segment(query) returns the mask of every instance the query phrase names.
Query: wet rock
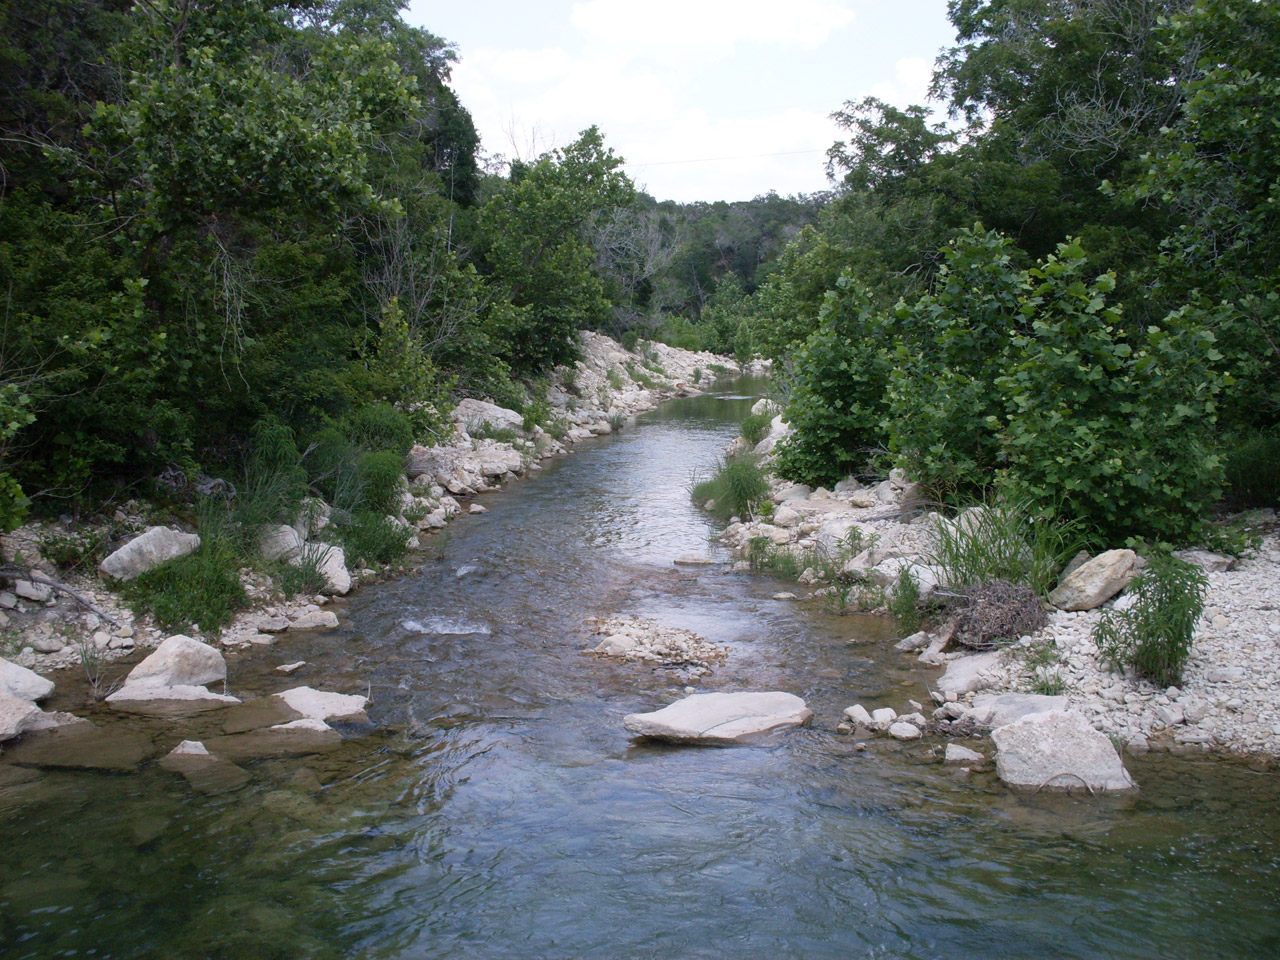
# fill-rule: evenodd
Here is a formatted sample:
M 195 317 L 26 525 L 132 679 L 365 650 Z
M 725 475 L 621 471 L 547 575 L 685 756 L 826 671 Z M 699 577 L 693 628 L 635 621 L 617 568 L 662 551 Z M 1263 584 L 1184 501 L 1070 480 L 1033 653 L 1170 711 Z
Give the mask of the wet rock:
M 626 715 L 624 725 L 632 734 L 679 743 L 702 745 L 726 745 L 753 742 L 771 733 L 807 723 L 813 715 L 801 698 L 785 692 L 702 693 L 689 696 L 657 711 Z
M 4 659 L 0 659 L 0 690 L 20 699 L 34 702 L 43 699 L 51 694 L 55 687 L 54 683 L 26 668 Z
M 1133 550 L 1111 550 L 1103 553 L 1083 564 L 1065 578 L 1050 595 L 1050 602 L 1060 609 L 1071 611 L 1082 611 L 1094 609 L 1113 597 L 1127 586 L 1136 574 L 1138 559 Z
M 873 721 L 870 713 L 860 704 L 856 704 L 847 708 L 843 711 L 843 715 L 850 720 L 865 727 L 870 728 L 873 726 Z
M 1093 728 L 1082 714 L 1072 711 L 1055 711 L 1024 717 L 995 731 L 992 736 L 997 748 L 997 775 L 1011 785 L 1037 789 L 1068 789 L 1086 787 L 1092 792 L 1110 792 L 1134 789 L 1135 785 L 1109 737 Z
M 212 646 L 184 635 L 179 634 L 169 637 L 150 655 L 130 671 L 125 684 L 133 684 L 149 681 L 175 686 L 180 685 L 201 685 L 226 680 L 226 663 L 221 653 Z
M 103 560 L 99 568 L 104 575 L 120 580 L 130 580 L 165 563 L 188 555 L 199 548 L 200 536 L 161 526 L 149 527 L 143 534 L 130 541 Z
M 213 693 L 202 686 L 178 684 L 170 685 L 155 679 L 136 681 L 127 681 L 123 687 L 106 697 L 106 701 L 114 710 L 148 716 L 174 717 L 220 709 L 242 702 L 234 697 Z
M 90 721 L 66 712 L 56 711 L 40 712 L 27 727 L 27 732 L 34 732 L 54 729 L 79 724 L 92 726 Z
M 273 695 L 305 718 L 321 720 L 339 719 L 362 715 L 369 698 L 358 695 L 346 695 L 332 692 L 316 690 L 307 686 L 302 686 Z
M 228 708 L 223 716 L 222 732 L 227 735 L 235 734 L 283 724 L 305 718 L 304 714 L 277 696 L 270 696 L 251 700 Z
M 65 725 L 54 729 L 28 734 L 19 742 L 6 746 L 6 756 L 13 763 L 36 767 L 121 772 L 135 772 L 153 751 L 150 740 L 138 734 L 119 729 L 105 730 L 86 723 Z
M 480 504 L 476 503 L 471 503 L 468 509 L 469 514 L 475 515 L 482 514 L 487 512 L 487 508 Z
M 183 741 L 158 762 L 162 768 L 182 775 L 196 792 L 207 795 L 214 795 L 234 791 L 246 785 L 251 780 L 247 772 L 227 759 L 211 754 L 201 741 Z
M 302 615 L 293 621 L 288 628 L 292 631 L 321 630 L 330 630 L 339 628 L 339 619 L 333 611 L 312 611 Z
M 876 730 L 884 730 L 897 720 L 897 712 L 892 708 L 878 708 L 871 712 L 871 721 L 866 725 L 870 728 Z
M 945 764 L 954 765 L 978 766 L 986 763 L 983 754 L 955 743 L 947 743 L 944 758 Z
M 673 564 L 681 566 L 708 566 L 713 565 L 717 562 L 712 558 L 701 554 L 686 554 L 674 559 Z
M 930 642 L 930 636 L 927 632 L 919 631 L 911 635 L 900 640 L 894 645 L 894 649 L 901 651 L 908 652 L 913 651 L 927 647 Z
M 288 664 L 280 665 L 276 667 L 276 671 L 286 674 L 292 674 L 308 663 L 305 661 L 299 661 Z
M 341 735 L 322 720 L 305 718 L 285 723 L 220 737 L 206 738 L 205 744 L 213 753 L 234 760 L 331 752 L 343 742 Z
M 912 740 L 921 738 L 921 729 L 914 724 L 903 721 L 899 721 L 891 724 L 888 729 L 889 736 L 895 739 L 904 740 Z

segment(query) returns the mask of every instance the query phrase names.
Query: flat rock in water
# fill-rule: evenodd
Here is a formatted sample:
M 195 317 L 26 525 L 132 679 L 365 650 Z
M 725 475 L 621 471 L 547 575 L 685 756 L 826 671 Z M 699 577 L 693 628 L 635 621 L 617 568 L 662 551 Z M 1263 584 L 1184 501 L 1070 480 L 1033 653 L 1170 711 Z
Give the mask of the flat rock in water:
M 985 757 L 980 753 L 955 743 L 947 743 L 944 760 L 945 764 L 978 766 L 985 763 Z
M 1137 574 L 1137 556 L 1135 551 L 1125 549 L 1107 551 L 1087 561 L 1062 580 L 1058 587 L 1050 595 L 1050 602 L 1062 610 L 1073 611 L 1091 610 L 1101 605 L 1125 588 Z
M 88 724 L 73 724 L 54 729 L 28 734 L 18 743 L 6 745 L 6 757 L 13 763 L 44 768 L 95 770 L 115 772 L 135 772 L 146 758 L 155 752 L 150 740 L 137 734 L 118 729 L 107 730 Z
M 1026 716 L 997 730 L 991 735 L 997 749 L 997 775 L 1011 785 L 1037 789 L 1066 790 L 1085 788 L 1094 793 L 1130 790 L 1137 788 L 1110 739 L 1092 726 L 1082 714 L 1072 711 L 1054 711 Z
M 306 613 L 300 616 L 291 623 L 289 627 L 290 631 L 323 630 L 330 630 L 339 628 L 339 620 L 337 614 L 331 611 L 320 610 Z
M 342 743 L 342 736 L 322 720 L 301 719 L 286 723 L 221 737 L 208 738 L 204 743 L 215 754 L 233 760 L 322 753 L 335 749 Z
M 626 729 L 634 734 L 678 743 L 720 745 L 753 742 L 770 733 L 804 724 L 813 716 L 801 698 L 786 692 L 696 693 L 655 712 L 630 714 L 623 719 Z
M 998 667 L 1001 655 L 998 651 L 959 658 L 948 662 L 946 670 L 941 678 L 937 682 L 937 689 L 944 694 L 952 694 L 958 697 L 978 689 L 987 684 L 982 675 L 993 671 Z
M 359 716 L 369 701 L 366 697 L 359 695 L 348 695 L 332 692 L 316 690 L 307 686 L 303 686 L 275 694 L 274 698 L 280 699 L 304 718 L 319 720 L 325 720 Z
M 30 701 L 37 701 L 51 694 L 55 687 L 54 683 L 26 668 L 4 659 L 0 659 L 0 690 L 20 699 Z
M 191 685 L 170 685 L 154 680 L 130 681 L 106 698 L 106 702 L 114 709 L 122 712 L 161 717 L 181 716 L 224 708 L 242 702 L 237 698 L 211 692 L 201 686 Z
M 1068 697 L 1062 696 L 1011 693 L 1000 695 L 980 695 L 975 697 L 971 706 L 962 713 L 962 719 L 973 719 L 978 725 L 993 729 L 1004 726 L 1026 716 L 1053 711 L 1066 711 L 1069 706 Z
M 117 550 L 101 562 L 99 569 L 104 575 L 120 580 L 129 580 L 166 563 L 194 552 L 200 545 L 200 536 L 161 526 L 152 527 Z
M 197 793 L 212 795 L 229 792 L 241 788 L 249 782 L 250 778 L 247 772 L 228 760 L 210 753 L 202 742 L 196 741 L 184 741 L 158 762 L 162 768 L 183 776 Z
M 681 566 L 705 566 L 714 565 L 716 561 L 712 558 L 699 554 L 686 554 L 674 559 L 673 564 Z
M 304 714 L 292 707 L 278 696 L 269 696 L 248 701 L 228 708 L 223 716 L 223 733 L 229 735 L 278 725 L 304 718 Z

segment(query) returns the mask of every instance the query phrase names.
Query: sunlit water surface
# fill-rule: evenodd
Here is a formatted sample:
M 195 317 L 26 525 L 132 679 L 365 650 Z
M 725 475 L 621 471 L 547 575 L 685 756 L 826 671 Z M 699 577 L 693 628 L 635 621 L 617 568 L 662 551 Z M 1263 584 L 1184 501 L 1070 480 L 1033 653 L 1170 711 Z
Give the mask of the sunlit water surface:
M 268 693 L 297 683 L 372 695 L 378 731 L 327 755 L 247 763 L 253 782 L 236 792 L 204 797 L 152 762 L 133 774 L 37 771 L 0 756 L 0 957 L 716 958 L 1263 957 L 1280 955 L 1278 776 L 1272 771 L 1161 755 L 1128 762 L 1143 789 L 1132 799 L 1012 795 L 988 773 L 966 779 L 936 759 L 933 742 L 871 742 L 865 753 L 833 727 L 849 703 L 902 707 L 908 698 L 927 700 L 924 673 L 880 641 L 888 625 L 771 597 L 785 586 L 718 567 L 674 567 L 673 557 L 704 552 L 726 560 L 687 494 L 693 476 L 708 469 L 750 406 L 751 383 L 714 395 L 677 401 L 484 500 L 489 512 L 454 523 L 441 557 L 403 581 L 366 589 L 345 605 L 339 633 L 290 641 L 230 664 L 230 693 Z M 632 742 L 621 725 L 624 714 L 670 703 L 687 681 L 672 671 L 587 657 L 587 617 L 629 613 L 692 629 L 732 649 L 702 690 L 779 689 L 803 695 L 817 714 L 813 725 L 762 748 L 682 749 Z M 173 726 L 97 714 L 163 754 L 180 736 Z M 310 665 L 289 681 L 273 671 L 277 664 L 305 658 Z M 55 707 L 80 707 L 70 676 Z

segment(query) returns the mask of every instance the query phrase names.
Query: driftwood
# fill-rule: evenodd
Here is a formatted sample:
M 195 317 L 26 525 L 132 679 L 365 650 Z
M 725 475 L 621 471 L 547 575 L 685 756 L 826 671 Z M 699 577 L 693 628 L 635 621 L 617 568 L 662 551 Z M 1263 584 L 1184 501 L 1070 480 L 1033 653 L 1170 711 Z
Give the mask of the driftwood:
M 77 591 L 66 585 L 37 573 L 29 567 L 11 566 L 0 566 L 0 576 L 42 584 L 68 596 L 107 622 L 117 627 L 122 626 L 114 617 L 97 606 Z

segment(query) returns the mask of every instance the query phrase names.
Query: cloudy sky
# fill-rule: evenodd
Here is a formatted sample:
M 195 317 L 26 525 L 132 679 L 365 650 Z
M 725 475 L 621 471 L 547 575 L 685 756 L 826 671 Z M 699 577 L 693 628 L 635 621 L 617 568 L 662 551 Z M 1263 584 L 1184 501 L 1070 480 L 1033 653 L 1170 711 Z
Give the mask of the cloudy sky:
M 478 0 L 462 4 L 412 0 L 405 19 L 457 44 L 460 57 L 452 83 L 476 121 L 486 153 L 527 158 L 573 140 L 581 129 L 598 124 L 611 147 L 627 160 L 627 172 L 654 197 L 681 201 L 749 199 L 773 189 L 782 194 L 813 192 L 827 188 L 823 154 L 840 133 L 828 117 L 845 101 L 873 95 L 900 106 L 924 100 L 932 62 L 939 49 L 955 41 L 942 0 L 525 0 Z

